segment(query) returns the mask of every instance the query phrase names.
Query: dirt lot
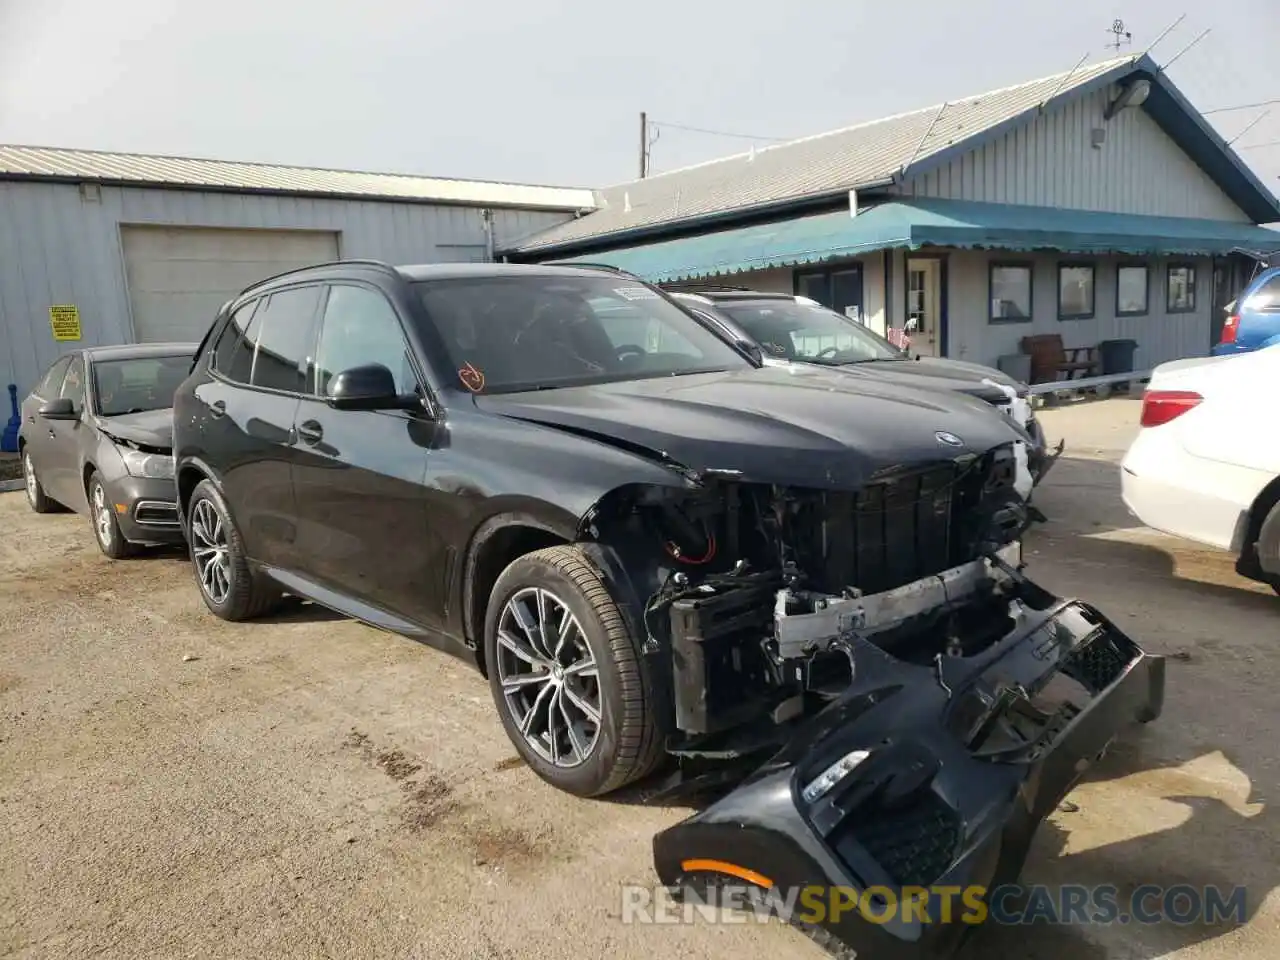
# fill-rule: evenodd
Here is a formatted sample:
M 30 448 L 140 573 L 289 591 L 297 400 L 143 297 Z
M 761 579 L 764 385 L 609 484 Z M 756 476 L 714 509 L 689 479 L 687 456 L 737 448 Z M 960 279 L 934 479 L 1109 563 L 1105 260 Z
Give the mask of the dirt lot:
M 16 957 L 418 957 L 769 956 L 778 960 L 819 957 L 817 949 L 780 925 L 623 926 L 619 884 L 651 881 L 650 837 L 685 810 L 570 799 L 544 786 L 518 763 L 497 722 L 484 683 L 465 666 L 416 644 L 301 606 L 267 624 L 221 625 L 204 611 L 184 558 L 165 554 L 112 564 L 99 556 L 83 519 L 30 514 L 21 493 L 0 494 L 0 955 Z M 1060 462 L 1038 499 L 1051 521 L 1030 538 L 1032 572 L 1049 587 L 1095 601 L 1153 650 L 1173 655 L 1164 720 L 1128 738 L 1041 833 L 1027 879 L 1048 882 L 1246 884 L 1251 920 L 1241 929 L 1194 926 L 986 929 L 969 955 L 1013 959 L 1280 957 L 1274 889 L 1280 872 L 1280 823 L 1267 800 L 1280 795 L 1274 682 L 1280 626 L 1280 599 L 1235 578 L 1230 560 L 1135 528 L 1120 504 L 1115 464 L 1136 420 L 1136 402 L 1115 400 L 1046 412 L 1051 435 L 1065 434 L 1073 456 Z

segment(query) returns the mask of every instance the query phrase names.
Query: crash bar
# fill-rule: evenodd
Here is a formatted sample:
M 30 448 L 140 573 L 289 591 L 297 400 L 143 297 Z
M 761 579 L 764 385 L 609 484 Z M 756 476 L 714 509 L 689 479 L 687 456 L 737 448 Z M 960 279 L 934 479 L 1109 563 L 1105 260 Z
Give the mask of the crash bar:
M 1058 380 L 1028 385 L 1030 396 L 1090 388 L 1118 383 L 1150 380 L 1152 370 L 1145 370 L 1076 379 Z

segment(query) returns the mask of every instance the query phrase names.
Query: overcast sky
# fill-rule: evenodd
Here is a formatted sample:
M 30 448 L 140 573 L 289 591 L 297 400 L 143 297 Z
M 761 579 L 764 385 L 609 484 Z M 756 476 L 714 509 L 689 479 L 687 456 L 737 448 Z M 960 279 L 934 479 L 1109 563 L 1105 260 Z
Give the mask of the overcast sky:
M 596 186 L 632 179 L 637 171 L 639 110 L 660 124 L 651 162 L 657 171 L 743 150 L 752 142 L 661 127 L 663 122 L 776 138 L 802 136 L 1070 69 L 1082 55 L 1106 60 L 1112 20 L 1123 17 L 1139 51 L 1183 12 L 1187 19 L 1153 51 L 1163 63 L 1207 27 L 1212 32 L 1170 67 L 1170 75 L 1201 110 L 1280 98 L 1280 0 L 1074 0 L 1050 3 L 1027 0 L 930 0 L 912 5 L 856 0 L 593 0 L 362 0 L 348 3 L 287 0 L 220 0 L 219 4 L 152 0 L 0 0 L 0 142 L 520 181 Z M 1244 155 L 1275 192 L 1280 186 L 1279 104 L 1237 142 Z M 1262 110 L 1243 110 L 1210 117 L 1230 138 Z

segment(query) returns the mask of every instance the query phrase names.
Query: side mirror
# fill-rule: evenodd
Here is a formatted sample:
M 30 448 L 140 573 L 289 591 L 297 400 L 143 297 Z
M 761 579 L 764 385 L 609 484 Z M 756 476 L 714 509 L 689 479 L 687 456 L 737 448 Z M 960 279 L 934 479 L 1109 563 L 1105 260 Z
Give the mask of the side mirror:
M 739 349 L 748 354 L 754 363 L 758 366 L 763 365 L 764 360 L 763 351 L 757 343 L 739 339 L 734 342 Z
M 326 400 L 328 404 L 336 409 L 356 410 L 402 409 L 407 405 L 405 399 L 398 394 L 392 373 L 385 365 L 375 363 L 350 368 L 334 375 L 328 386 Z
M 47 402 L 39 408 L 39 414 L 43 419 L 58 421 L 71 421 L 79 419 L 79 415 L 75 409 L 73 401 L 69 398 L 59 398 Z

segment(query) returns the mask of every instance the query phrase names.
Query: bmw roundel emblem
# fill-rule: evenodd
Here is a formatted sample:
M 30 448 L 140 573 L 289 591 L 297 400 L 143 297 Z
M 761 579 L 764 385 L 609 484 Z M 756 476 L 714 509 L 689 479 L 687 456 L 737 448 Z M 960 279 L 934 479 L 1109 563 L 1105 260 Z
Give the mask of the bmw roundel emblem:
M 936 431 L 935 438 L 941 443 L 948 446 L 957 447 L 963 446 L 963 441 L 957 435 L 944 431 Z

